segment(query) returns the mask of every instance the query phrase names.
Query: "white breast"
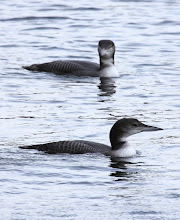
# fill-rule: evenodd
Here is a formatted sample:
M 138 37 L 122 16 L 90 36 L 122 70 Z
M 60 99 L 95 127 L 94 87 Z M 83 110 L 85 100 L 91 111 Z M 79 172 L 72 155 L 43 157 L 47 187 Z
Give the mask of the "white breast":
M 126 145 L 121 148 L 117 150 L 112 150 L 111 156 L 114 157 L 131 157 L 136 155 L 136 150 L 132 147 L 128 145 L 124 144 Z
M 119 74 L 115 66 L 114 65 L 110 65 L 112 66 L 109 66 L 105 68 L 100 71 L 100 77 L 119 77 Z

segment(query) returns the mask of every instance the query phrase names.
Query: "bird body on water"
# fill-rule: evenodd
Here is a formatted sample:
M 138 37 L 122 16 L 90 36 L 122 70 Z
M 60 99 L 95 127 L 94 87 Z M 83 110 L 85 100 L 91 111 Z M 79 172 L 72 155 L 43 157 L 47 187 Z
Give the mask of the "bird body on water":
M 120 76 L 114 64 L 115 45 L 113 41 L 109 40 L 100 40 L 99 43 L 98 48 L 100 64 L 95 63 L 93 62 L 77 60 L 63 60 L 55 61 L 39 64 L 33 64 L 29 66 L 23 66 L 23 68 L 29 70 L 33 71 L 46 72 L 51 72 L 60 75 L 70 75 L 81 76 L 102 77 L 116 77 Z
M 29 146 L 23 146 L 19 148 L 28 149 L 34 149 L 48 153 L 54 154 L 59 153 L 81 154 L 86 153 L 100 153 L 108 156 L 115 157 L 131 157 L 135 155 L 136 155 L 136 150 L 131 146 L 127 144 L 126 138 L 131 135 L 145 131 L 153 131 L 164 130 L 162 129 L 157 127 L 145 125 L 145 124 L 133 118 L 124 118 L 122 119 L 117 121 L 111 128 L 109 138 L 110 136 L 111 148 L 110 146 L 99 143 L 88 141 L 81 140 L 65 141 L 54 142 Z

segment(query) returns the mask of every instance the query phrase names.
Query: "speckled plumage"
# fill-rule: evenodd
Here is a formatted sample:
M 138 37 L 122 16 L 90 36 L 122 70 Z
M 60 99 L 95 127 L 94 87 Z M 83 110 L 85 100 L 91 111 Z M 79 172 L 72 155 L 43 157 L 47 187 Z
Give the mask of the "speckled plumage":
M 52 72 L 59 75 L 64 75 L 66 74 L 79 76 L 84 75 L 98 76 L 97 72 L 101 69 L 100 68 L 99 64 L 92 62 L 81 61 L 73 60 L 67 60 L 65 61 L 57 61 L 49 62 L 41 64 L 34 64 L 30 66 L 24 66 L 23 68 L 27 69 L 28 70 L 43 72 Z
M 54 142 L 43 144 L 41 144 L 29 146 L 20 147 L 20 148 L 27 149 L 34 149 L 48 153 L 52 154 L 59 153 L 81 154 L 86 153 L 98 153 L 98 152 L 106 155 L 110 155 L 111 148 L 109 146 L 102 144 L 94 142 L 79 140 L 76 140 L 72 141 L 64 141 Z

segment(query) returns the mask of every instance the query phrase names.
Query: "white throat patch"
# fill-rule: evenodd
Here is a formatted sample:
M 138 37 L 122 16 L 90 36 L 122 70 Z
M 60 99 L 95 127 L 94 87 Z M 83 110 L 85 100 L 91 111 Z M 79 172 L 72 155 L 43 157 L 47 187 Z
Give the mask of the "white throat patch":
M 123 147 L 117 150 L 112 150 L 111 155 L 113 157 L 131 157 L 136 155 L 136 150 L 134 148 L 130 146 L 126 143 Z
M 100 77 L 119 77 L 119 74 L 116 68 L 112 63 L 111 65 L 106 67 L 101 70 L 100 70 L 99 74 L 100 72 Z

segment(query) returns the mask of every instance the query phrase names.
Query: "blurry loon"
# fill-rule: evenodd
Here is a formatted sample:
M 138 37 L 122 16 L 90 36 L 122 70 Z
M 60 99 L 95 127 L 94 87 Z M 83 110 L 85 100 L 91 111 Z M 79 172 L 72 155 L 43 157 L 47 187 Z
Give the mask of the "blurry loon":
M 118 71 L 114 65 L 114 61 L 115 47 L 114 42 L 110 40 L 102 40 L 100 41 L 99 42 L 98 49 L 100 61 L 100 65 L 96 63 L 87 61 L 71 60 L 62 60 L 39 64 L 35 64 L 28 66 L 23 66 L 23 68 L 28 70 L 35 71 L 52 72 L 59 75 L 71 75 L 82 76 L 103 77 L 118 77 L 119 75 Z
M 72 154 L 95 153 L 100 153 L 113 157 L 131 157 L 135 155 L 136 155 L 136 150 L 132 147 L 128 146 L 127 141 L 126 143 L 126 138 L 131 135 L 145 131 L 154 131 L 163 130 L 163 129 L 151 126 L 146 125 L 142 123 L 136 119 L 130 118 L 124 118 L 122 119 L 117 121 L 112 127 L 110 131 L 110 137 L 111 147 L 103 144 L 89 141 L 80 140 L 66 141 L 62 141 L 43 144 L 34 145 L 30 146 L 23 146 L 19 148 L 28 149 L 36 149 L 40 151 L 44 151 L 47 153 L 55 154 L 56 153 L 68 153 Z

